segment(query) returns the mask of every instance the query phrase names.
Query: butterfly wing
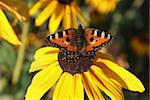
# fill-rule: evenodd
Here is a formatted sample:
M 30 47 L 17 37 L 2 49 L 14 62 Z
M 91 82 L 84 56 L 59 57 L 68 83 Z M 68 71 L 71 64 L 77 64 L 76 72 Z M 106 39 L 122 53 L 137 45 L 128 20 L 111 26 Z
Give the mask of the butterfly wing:
M 72 28 L 73 29 L 69 29 L 55 33 L 47 37 L 46 42 L 47 42 L 49 46 L 51 46 L 59 48 L 63 48 L 67 50 L 68 51 L 75 51 L 76 49 L 76 47 L 75 42 L 76 44 L 75 39 L 76 39 L 75 36 L 77 35 L 75 35 L 77 31 L 76 29 Z
M 91 52 L 99 50 L 97 49 L 101 47 L 102 47 L 110 42 L 112 38 L 111 34 L 107 33 L 106 33 L 103 31 L 96 29 L 92 28 L 88 28 L 86 29 L 85 30 L 86 34 L 86 38 L 87 46 L 86 46 L 82 49 L 87 52 Z

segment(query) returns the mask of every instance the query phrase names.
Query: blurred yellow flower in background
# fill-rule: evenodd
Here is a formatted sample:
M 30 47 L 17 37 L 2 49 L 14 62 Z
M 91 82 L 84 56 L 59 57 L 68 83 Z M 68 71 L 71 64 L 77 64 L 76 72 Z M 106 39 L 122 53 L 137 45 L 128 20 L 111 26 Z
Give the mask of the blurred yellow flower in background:
M 133 38 L 130 43 L 130 46 L 134 53 L 140 56 L 149 55 L 149 48 L 150 46 L 148 38 L 147 40 L 142 38 L 141 36 L 136 36 L 134 37 Z M 137 48 L 138 45 L 138 50 Z
M 20 45 L 21 43 L 15 34 L 15 33 L 8 20 L 6 17 L 6 16 L 2 10 L 1 8 L 7 7 L 7 8 L 12 9 L 10 8 L 9 7 L 10 6 L 8 6 L 2 2 L 0 0 L 0 37 L 1 37 L 10 43 L 11 43 L 15 45 Z M 13 10 L 16 14 L 18 12 L 16 12 Z
M 117 0 L 86 0 L 87 4 L 91 7 L 95 9 L 100 13 L 103 14 L 107 14 L 114 11 L 116 7 L 117 3 Z
M 5 15 L 1 9 L 0 10 L 0 37 L 1 37 L 7 41 L 15 45 L 20 45 L 21 43 L 15 34 L 15 33 L 13 29 L 9 23 Z
M 49 31 L 53 33 L 58 29 L 62 21 L 63 27 L 65 29 L 72 28 L 76 28 L 77 26 L 78 18 L 81 21 L 84 26 L 87 26 L 87 22 L 83 16 L 81 12 L 79 7 L 77 5 L 73 0 L 39 0 L 30 10 L 30 12 L 29 12 L 31 16 L 35 14 L 41 7 L 45 7 L 41 13 L 39 14 L 35 20 L 35 25 L 38 26 L 42 25 L 50 16 L 49 23 Z
M 1 37 L 11 43 L 15 45 L 20 45 L 21 43 L 15 34 L 15 33 L 8 20 L 4 12 L 2 11 L 6 10 L 10 12 L 11 12 L 11 14 L 15 16 L 15 18 L 21 21 L 21 22 L 23 21 L 27 21 L 29 19 L 29 15 L 28 12 L 29 12 L 28 8 L 22 1 L 14 0 L 10 2 L 10 0 L 1 0 L 0 3 L 0 37 Z
M 69 72 L 64 71 L 67 65 L 63 66 L 62 65 L 59 49 L 51 47 L 43 47 L 36 51 L 35 55 L 34 56 L 35 61 L 32 62 L 29 72 L 31 73 L 32 72 L 39 71 L 33 78 L 31 84 L 28 88 L 26 94 L 26 100 L 38 100 L 51 88 L 56 84 L 56 87 L 53 94 L 53 100 L 67 100 L 71 99 L 78 100 L 84 100 L 84 88 L 87 95 L 90 100 L 103 100 L 104 98 L 101 92 L 103 91 L 106 95 L 107 95 L 113 100 L 120 100 L 124 99 L 122 88 L 128 89 L 132 91 L 144 92 L 144 87 L 139 79 L 135 76 L 122 67 L 115 63 L 115 62 L 112 58 L 108 58 L 106 54 L 97 53 L 90 67 L 83 71 L 83 70 L 80 66 L 79 70 L 81 68 L 80 72 L 75 73 L 73 74 Z M 88 58 L 89 59 L 88 57 L 83 58 L 84 60 Z M 78 68 L 78 65 L 74 67 Z

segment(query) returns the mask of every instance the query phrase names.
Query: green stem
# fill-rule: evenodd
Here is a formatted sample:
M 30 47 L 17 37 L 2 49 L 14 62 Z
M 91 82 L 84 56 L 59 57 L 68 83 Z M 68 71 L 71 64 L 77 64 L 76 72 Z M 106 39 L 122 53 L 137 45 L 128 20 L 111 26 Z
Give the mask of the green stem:
M 12 78 L 12 84 L 15 85 L 17 84 L 20 77 L 20 75 L 22 71 L 24 59 L 25 54 L 26 44 L 27 35 L 29 31 L 29 22 L 25 23 L 23 23 L 22 32 L 21 42 L 22 42 L 21 46 L 19 48 L 18 52 L 18 56 L 15 67 Z

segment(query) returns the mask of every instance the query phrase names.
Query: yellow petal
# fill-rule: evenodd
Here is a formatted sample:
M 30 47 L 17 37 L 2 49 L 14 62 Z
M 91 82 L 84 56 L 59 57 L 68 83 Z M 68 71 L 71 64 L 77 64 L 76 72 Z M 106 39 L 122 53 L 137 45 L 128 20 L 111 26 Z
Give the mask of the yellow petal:
M 117 1 L 116 3 L 116 0 L 112 0 L 110 1 L 105 1 L 101 2 L 101 6 L 98 7 L 98 9 L 100 12 L 101 13 L 106 14 L 113 11 L 115 9 Z
M 71 94 L 71 90 L 73 86 L 73 77 L 70 73 L 66 72 L 65 71 L 59 80 L 56 86 L 56 88 L 53 95 L 53 100 L 69 100 Z
M 72 28 L 77 28 L 77 19 L 75 13 L 73 13 L 73 8 L 74 10 L 73 6 L 71 6 L 72 18 L 72 26 L 71 24 Z
M 88 72 L 84 72 L 82 75 L 82 78 L 85 90 L 89 99 L 90 100 L 104 100 L 104 99 L 101 93 L 100 92 L 100 91 L 96 85 L 94 83 L 89 71 L 86 71 Z
M 101 53 L 102 52 L 97 52 L 95 57 L 94 58 L 94 64 L 97 60 L 98 59 L 100 58 L 110 60 L 116 63 L 116 61 L 112 56 L 111 54 Z
M 145 91 L 145 89 L 143 85 L 139 79 L 131 73 L 122 67 L 118 65 L 117 64 L 105 59 L 98 59 L 97 62 L 102 62 L 103 63 L 108 67 L 114 72 L 122 78 L 123 79 L 127 86 L 127 90 L 128 89 L 132 91 L 136 91 L 141 92 Z
M 56 82 L 59 78 L 62 73 L 62 68 L 61 70 L 60 66 L 50 66 L 52 67 L 47 67 L 45 68 L 39 72 L 33 77 L 31 85 L 28 87 L 27 92 L 25 98 L 26 96 L 25 100 L 38 100 L 52 87 Z
M 54 66 L 59 65 L 59 62 L 57 61 L 50 61 L 50 63 L 48 64 L 39 64 L 38 66 L 38 63 L 36 67 L 36 64 L 32 63 L 29 70 L 29 73 L 41 70 L 45 68 L 46 67 L 50 66 Z
M 123 95 L 122 90 L 119 89 L 121 88 L 117 86 L 112 82 L 110 82 L 112 81 L 108 79 L 108 78 L 104 73 L 101 68 L 98 67 L 94 65 L 92 65 L 90 69 L 91 72 L 95 78 L 96 79 L 98 80 L 96 81 L 102 82 L 105 87 L 117 97 L 119 98 L 117 99 L 123 99 L 124 98 Z
M 99 90 L 101 90 L 113 100 L 115 100 L 119 99 L 118 96 L 117 96 L 110 91 L 109 92 L 109 88 L 108 90 L 106 86 L 105 88 L 105 85 L 96 77 L 94 77 L 96 76 L 91 73 L 91 75 L 95 84 L 101 89 Z M 120 87 L 120 89 L 121 89 L 121 88 Z
M 44 47 L 39 49 L 35 52 L 34 57 L 34 59 L 37 59 L 41 57 L 46 54 L 54 54 L 58 53 L 59 48 L 58 50 L 58 48 L 50 47 Z
M 67 29 L 71 28 L 71 21 L 72 23 L 71 14 L 72 16 L 71 12 L 70 5 L 66 5 L 65 8 L 65 12 L 63 21 L 63 25 L 64 29 Z
M 27 21 L 29 18 L 29 13 L 28 15 L 29 9 L 28 8 L 23 1 L 14 0 L 10 2 L 10 0 L 0 0 L 3 2 L 0 2 L 0 5 L 2 9 L 4 8 L 6 10 L 12 13 L 18 20 L 23 21 Z
M 57 62 L 58 58 L 57 60 L 58 54 L 46 54 L 48 55 L 44 55 L 38 59 L 32 62 L 29 72 L 31 72 L 39 70 L 50 64 L 55 63 L 53 62 Z
M 87 21 L 83 16 L 81 12 L 79 7 L 74 3 L 72 5 L 72 10 L 75 15 L 76 13 L 76 15 L 82 23 L 84 26 L 85 27 L 89 26 L 88 25 L 88 22 Z
M 100 66 L 100 67 L 108 78 L 116 84 L 123 88 L 127 88 L 127 86 L 125 82 L 123 82 L 125 81 L 121 79 L 120 76 L 119 76 L 114 72 L 110 69 L 104 64 L 101 62 L 97 62 L 96 63 L 97 59 L 94 64 L 98 66 Z
M 74 100 L 84 100 L 84 90 L 81 76 L 80 74 L 75 74 L 74 77 L 74 97 L 73 95 Z
M 102 90 L 106 95 L 108 95 L 112 100 L 117 100 L 119 98 L 117 97 L 108 90 L 101 82 L 96 79 L 94 76 L 92 76 L 93 77 L 93 80 L 95 84 L 100 88 L 100 90 Z M 91 74 L 92 75 L 92 74 Z
M 36 19 L 35 21 L 35 25 L 38 26 L 39 26 L 44 23 L 44 20 L 45 22 L 48 18 L 48 17 L 52 16 L 51 15 L 54 11 L 58 4 L 58 1 L 54 0 L 49 3 L 51 4 L 48 4 L 48 5 L 39 15 Z
M 102 7 L 99 7 L 99 9 L 100 13 L 107 14 L 106 12 L 108 8 L 108 4 L 107 6 L 105 2 L 108 2 L 106 1 L 101 3 L 102 5 Z
M 64 5 L 58 4 L 58 5 L 51 17 L 49 23 L 49 28 L 50 32 L 54 33 L 55 31 L 56 33 L 56 29 L 57 30 L 64 15 Z
M 20 45 L 21 43 L 18 39 L 16 35 L 15 34 L 15 33 L 9 23 L 5 15 L 1 9 L 0 10 L 0 35 L 2 38 L 15 45 Z
M 33 15 L 39 10 L 43 3 L 42 1 L 38 1 L 37 3 L 33 5 L 33 7 L 29 10 L 29 14 L 32 16 Z

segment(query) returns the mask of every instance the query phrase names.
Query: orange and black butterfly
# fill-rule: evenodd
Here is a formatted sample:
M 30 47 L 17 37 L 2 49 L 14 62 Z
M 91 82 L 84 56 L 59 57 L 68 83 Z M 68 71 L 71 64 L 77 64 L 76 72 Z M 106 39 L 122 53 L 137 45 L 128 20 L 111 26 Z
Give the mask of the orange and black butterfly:
M 46 41 L 50 47 L 51 46 L 56 47 L 65 52 L 69 55 L 69 54 L 73 54 L 77 53 L 81 55 L 86 56 L 93 55 L 94 57 L 95 53 L 99 50 L 98 49 L 102 47 L 110 42 L 112 38 L 111 34 L 107 33 L 104 32 L 104 31 L 92 28 L 89 28 L 83 29 L 81 25 L 79 25 L 78 29 L 74 29 L 74 28 L 69 29 L 55 33 L 47 37 Z

